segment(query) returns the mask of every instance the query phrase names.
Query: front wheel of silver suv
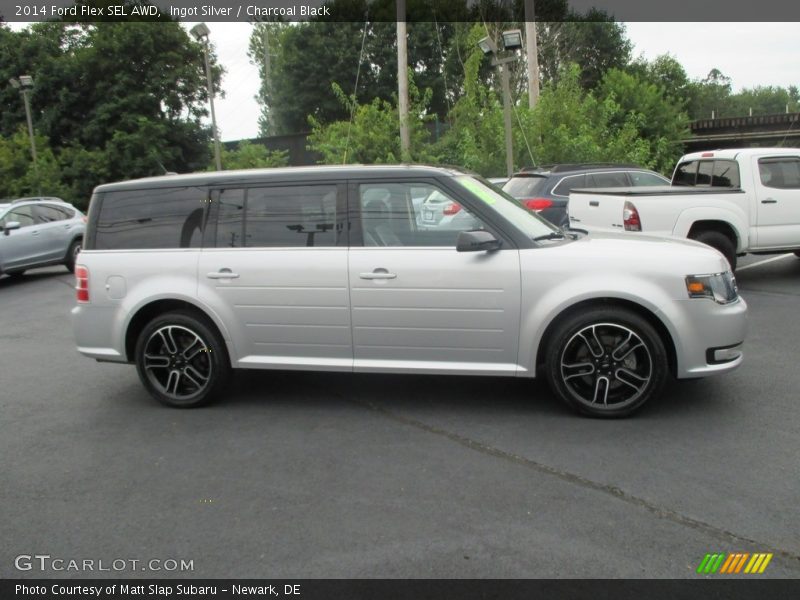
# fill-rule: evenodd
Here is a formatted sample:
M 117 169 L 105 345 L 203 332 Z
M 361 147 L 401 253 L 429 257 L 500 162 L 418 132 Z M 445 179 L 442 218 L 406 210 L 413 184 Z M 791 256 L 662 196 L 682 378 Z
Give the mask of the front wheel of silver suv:
M 650 399 L 660 394 L 669 372 L 667 354 L 662 340 L 651 324 L 634 312 L 623 308 L 609 307 L 592 309 L 572 315 L 559 324 L 554 332 L 546 354 L 546 371 L 549 384 L 556 395 L 578 412 L 594 417 L 611 418 L 629 416 Z
M 191 312 L 185 311 L 175 311 L 158 316 L 145 326 L 138 337 L 135 350 L 135 360 L 138 374 L 144 386 L 156 400 L 170 407 L 191 408 L 208 404 L 222 391 L 230 376 L 231 368 L 224 342 L 214 328 L 206 320 Z

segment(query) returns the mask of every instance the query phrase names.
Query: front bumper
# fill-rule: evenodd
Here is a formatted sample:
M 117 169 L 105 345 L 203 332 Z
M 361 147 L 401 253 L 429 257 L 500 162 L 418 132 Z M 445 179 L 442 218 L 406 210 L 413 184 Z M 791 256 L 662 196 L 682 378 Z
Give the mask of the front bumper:
M 746 314 L 748 305 L 740 296 L 734 303 L 721 305 L 709 299 L 688 299 L 680 304 L 683 309 L 681 317 L 674 321 L 677 330 L 673 335 L 677 354 L 676 377 L 681 378 L 698 378 L 732 371 L 740 366 L 744 357 L 743 348 L 747 327 Z

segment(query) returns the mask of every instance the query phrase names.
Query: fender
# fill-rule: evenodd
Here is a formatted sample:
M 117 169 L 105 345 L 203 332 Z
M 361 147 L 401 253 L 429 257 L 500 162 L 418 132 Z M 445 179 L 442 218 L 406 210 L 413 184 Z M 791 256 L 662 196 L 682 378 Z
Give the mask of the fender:
M 121 304 L 121 310 L 116 311 L 119 321 L 115 326 L 115 330 L 119 332 L 119 347 L 125 349 L 125 339 L 132 320 L 142 308 L 160 300 L 175 300 L 184 302 L 196 308 L 208 317 L 215 325 L 225 341 L 231 362 L 238 360 L 238 355 L 232 338 L 224 322 L 212 308 L 201 301 L 196 294 L 197 282 L 193 276 L 177 278 L 173 275 L 149 278 L 142 284 L 129 291 Z M 157 288 L 159 292 L 151 292 Z
M 679 214 L 671 234 L 676 237 L 687 238 L 693 224 L 699 221 L 718 221 L 729 225 L 737 236 L 737 253 L 745 252 L 750 246 L 749 239 L 748 216 L 740 207 L 731 204 L 729 208 L 715 207 L 710 206 L 687 208 Z
M 588 276 L 575 277 L 555 285 L 547 290 L 534 305 L 532 310 L 521 316 L 519 363 L 524 369 L 529 369 L 531 373 L 520 372 L 521 376 L 534 377 L 539 354 L 544 350 L 541 345 L 545 331 L 558 317 L 576 305 L 589 300 L 621 300 L 633 303 L 649 311 L 664 325 L 672 340 L 679 362 L 681 355 L 678 331 L 675 325 L 681 321 L 681 312 L 676 299 L 666 290 L 653 282 L 632 274 L 620 277 L 618 272 L 613 279 L 606 272 Z M 531 287 L 530 291 L 523 289 L 523 295 L 537 293 Z

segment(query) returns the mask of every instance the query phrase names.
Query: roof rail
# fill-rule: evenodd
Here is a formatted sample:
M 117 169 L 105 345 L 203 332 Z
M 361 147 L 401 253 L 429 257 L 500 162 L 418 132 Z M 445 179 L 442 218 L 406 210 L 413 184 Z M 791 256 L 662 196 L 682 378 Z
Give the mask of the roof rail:
M 535 166 L 529 166 L 523 167 L 517 172 L 550 172 L 555 173 L 595 168 L 642 168 L 641 166 L 633 163 L 618 163 L 596 162 L 588 162 L 586 163 L 569 163 L 547 164 Z
M 23 202 L 42 201 L 65 203 L 63 199 L 55 197 L 32 197 L 20 198 L 11 200 L 10 204 L 15 204 Z

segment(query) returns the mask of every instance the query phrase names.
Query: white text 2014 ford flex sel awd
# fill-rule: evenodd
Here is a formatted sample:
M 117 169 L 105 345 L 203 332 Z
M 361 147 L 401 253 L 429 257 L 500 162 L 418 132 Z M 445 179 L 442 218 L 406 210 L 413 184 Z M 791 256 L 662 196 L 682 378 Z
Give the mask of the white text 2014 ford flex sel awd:
M 79 352 L 101 361 L 134 362 L 144 386 L 156 399 L 175 407 L 197 406 L 223 393 L 232 368 L 289 369 L 420 374 L 448 374 L 547 377 L 555 394 L 581 413 L 623 417 L 660 392 L 669 373 L 683 379 L 730 371 L 741 364 L 746 308 L 722 254 L 697 242 L 651 238 L 597 237 L 562 232 L 474 175 L 455 170 L 420 166 L 351 166 L 216 172 L 151 178 L 99 186 L 92 197 L 86 238 L 76 271 L 78 302 L 72 313 Z M 429 226 L 424 214 L 429 196 L 449 199 L 448 218 Z

